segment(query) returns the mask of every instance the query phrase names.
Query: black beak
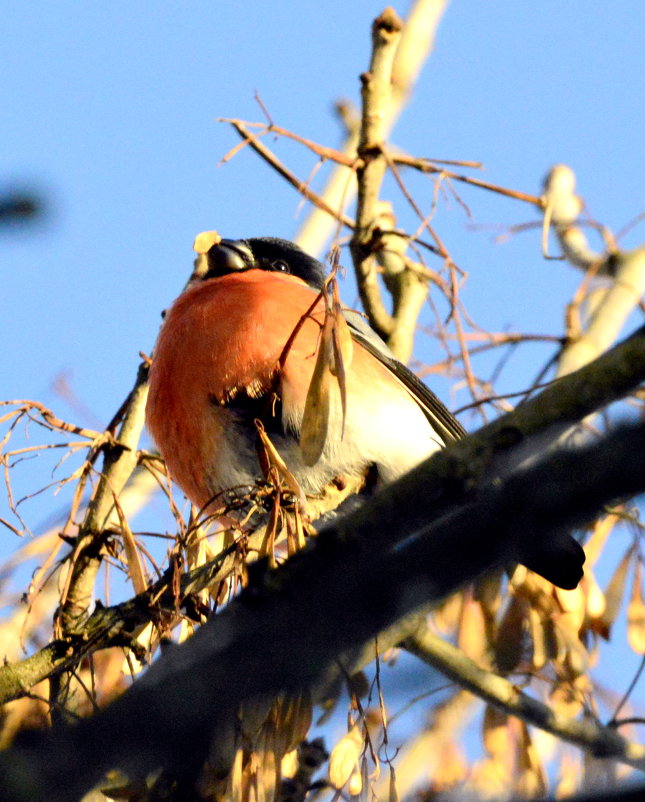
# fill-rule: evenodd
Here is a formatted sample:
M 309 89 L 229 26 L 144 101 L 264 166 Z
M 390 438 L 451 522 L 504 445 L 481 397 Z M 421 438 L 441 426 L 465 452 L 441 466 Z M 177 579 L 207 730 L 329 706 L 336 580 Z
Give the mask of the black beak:
M 250 269 L 254 267 L 255 263 L 252 251 L 245 241 L 237 240 L 222 239 L 218 244 L 213 246 L 208 252 L 208 269 L 204 278 L 212 278 Z

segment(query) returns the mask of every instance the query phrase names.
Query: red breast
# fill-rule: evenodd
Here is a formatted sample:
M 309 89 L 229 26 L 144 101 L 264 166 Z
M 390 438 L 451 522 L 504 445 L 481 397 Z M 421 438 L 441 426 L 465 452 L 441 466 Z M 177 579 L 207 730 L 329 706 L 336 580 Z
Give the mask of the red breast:
M 181 295 L 167 313 L 155 349 L 150 375 L 150 390 L 147 408 L 147 425 L 175 480 L 196 504 L 203 505 L 212 495 L 207 475 L 227 422 L 225 417 L 213 413 L 214 407 L 227 401 L 240 390 L 256 396 L 271 386 L 279 359 L 290 335 L 315 298 L 316 292 L 295 276 L 258 270 L 249 270 L 196 284 Z M 311 377 L 320 325 L 308 318 L 291 348 L 289 360 L 298 361 L 300 377 L 305 392 Z

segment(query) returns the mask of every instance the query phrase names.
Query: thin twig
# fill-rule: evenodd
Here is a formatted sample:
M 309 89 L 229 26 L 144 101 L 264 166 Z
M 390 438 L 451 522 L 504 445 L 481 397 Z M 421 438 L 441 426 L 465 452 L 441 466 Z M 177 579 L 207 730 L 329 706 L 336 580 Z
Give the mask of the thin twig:
M 257 153 L 305 197 L 317 207 L 335 219 L 340 221 L 351 230 L 355 223 L 347 216 L 331 207 L 294 174 L 260 141 L 258 137 L 245 126 L 241 121 L 231 120 L 231 125 L 237 132 L 253 149 Z

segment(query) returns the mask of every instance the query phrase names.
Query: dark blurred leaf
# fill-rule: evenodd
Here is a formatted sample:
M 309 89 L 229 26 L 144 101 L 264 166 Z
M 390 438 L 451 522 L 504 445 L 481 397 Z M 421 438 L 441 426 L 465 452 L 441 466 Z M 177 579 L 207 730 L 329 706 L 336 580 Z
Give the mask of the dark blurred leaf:
M 43 211 L 43 204 L 41 199 L 35 195 L 19 192 L 10 192 L 0 196 L 0 226 L 4 226 L 19 223 L 30 222 L 42 215 Z

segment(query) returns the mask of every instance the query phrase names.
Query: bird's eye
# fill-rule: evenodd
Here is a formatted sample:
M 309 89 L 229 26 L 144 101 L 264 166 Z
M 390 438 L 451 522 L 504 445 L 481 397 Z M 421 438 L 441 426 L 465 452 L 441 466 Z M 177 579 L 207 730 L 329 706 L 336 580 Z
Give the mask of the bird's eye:
M 289 273 L 290 271 L 289 265 L 283 260 L 278 260 L 272 263 L 272 270 L 279 272 Z

